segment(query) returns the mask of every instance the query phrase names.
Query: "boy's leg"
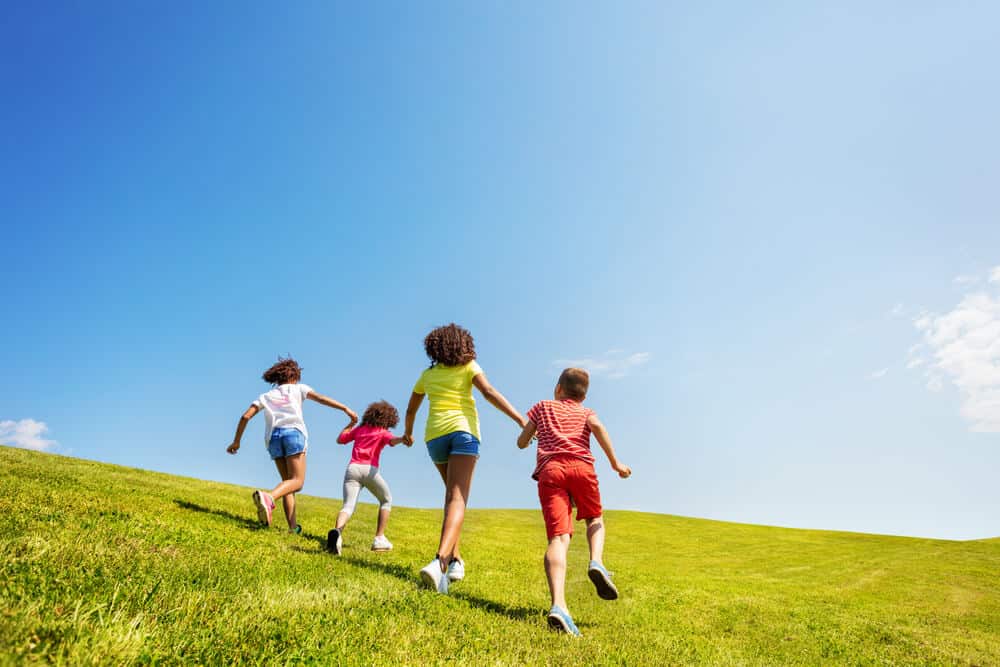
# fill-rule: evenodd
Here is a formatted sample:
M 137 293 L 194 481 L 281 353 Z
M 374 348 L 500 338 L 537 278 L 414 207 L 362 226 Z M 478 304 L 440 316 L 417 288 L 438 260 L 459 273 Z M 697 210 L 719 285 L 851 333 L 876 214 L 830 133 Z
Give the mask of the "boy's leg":
M 567 556 L 571 535 L 561 534 L 550 539 L 544 560 L 546 575 L 550 592 L 552 606 L 558 606 L 568 613 L 568 609 L 565 598 L 565 581 L 567 562 Z
M 586 519 L 587 531 L 587 536 L 590 553 L 590 560 L 603 565 L 603 552 L 605 537 L 604 525 L 602 516 L 597 516 L 599 517 Z

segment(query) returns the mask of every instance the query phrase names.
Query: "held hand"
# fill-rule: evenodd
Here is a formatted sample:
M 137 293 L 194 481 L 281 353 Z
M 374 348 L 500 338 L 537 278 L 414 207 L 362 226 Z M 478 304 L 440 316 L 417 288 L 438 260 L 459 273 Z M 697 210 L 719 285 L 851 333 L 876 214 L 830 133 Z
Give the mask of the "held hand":
M 414 440 L 411 433 L 405 433 L 403 436 L 403 440 L 406 445 L 406 446 L 410 447 L 414 444 Z
M 229 445 L 226 450 L 229 454 L 234 455 L 237 453 L 240 447 L 240 443 L 235 441 Z
M 618 463 L 614 468 L 621 478 L 624 479 L 628 478 L 632 474 L 631 468 L 626 465 Z

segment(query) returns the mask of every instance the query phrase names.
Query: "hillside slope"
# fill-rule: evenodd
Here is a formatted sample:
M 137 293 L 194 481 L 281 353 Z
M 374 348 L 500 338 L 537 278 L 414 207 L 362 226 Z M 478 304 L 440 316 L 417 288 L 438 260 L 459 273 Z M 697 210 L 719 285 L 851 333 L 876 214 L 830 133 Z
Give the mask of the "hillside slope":
M 45 454 L 0 447 L 0 545 L 1 661 L 6 664 L 49 662 L 71 665 L 88 663 L 423 664 L 451 661 L 478 664 L 1000 664 L 1000 542 L 958 542 L 762 527 L 630 512 L 609 512 L 606 561 L 615 574 L 623 597 L 614 603 L 598 600 L 586 576 L 586 542 L 577 535 L 571 553 L 567 599 L 585 637 L 578 640 L 550 633 L 543 622 L 548 599 L 541 561 L 546 541 L 538 511 L 471 510 L 463 540 L 469 575 L 445 598 L 418 588 L 417 571 L 435 551 L 441 512 L 396 507 L 388 533 L 397 549 L 381 555 L 368 551 L 375 515 L 373 505 L 361 506 L 345 537 L 344 556 L 327 555 L 322 544 L 340 503 L 307 496 L 300 497 L 301 537 L 256 528 L 248 489 Z

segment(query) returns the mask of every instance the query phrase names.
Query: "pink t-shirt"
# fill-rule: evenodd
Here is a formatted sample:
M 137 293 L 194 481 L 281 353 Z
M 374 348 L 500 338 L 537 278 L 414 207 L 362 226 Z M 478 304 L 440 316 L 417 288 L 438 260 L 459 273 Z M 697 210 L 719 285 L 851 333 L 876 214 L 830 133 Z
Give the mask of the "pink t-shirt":
M 367 425 L 362 425 L 348 431 L 342 432 L 338 437 L 338 443 L 345 444 L 354 441 L 350 463 L 364 464 L 378 467 L 381 452 L 395 436 L 386 429 Z
M 555 458 L 573 458 L 593 464 L 595 459 L 590 449 L 591 431 L 588 418 L 596 413 L 577 401 L 569 399 L 562 400 L 545 400 L 536 404 L 528 411 L 527 416 L 536 426 L 537 444 L 537 462 L 532 478 L 537 480 L 539 473 L 546 463 Z

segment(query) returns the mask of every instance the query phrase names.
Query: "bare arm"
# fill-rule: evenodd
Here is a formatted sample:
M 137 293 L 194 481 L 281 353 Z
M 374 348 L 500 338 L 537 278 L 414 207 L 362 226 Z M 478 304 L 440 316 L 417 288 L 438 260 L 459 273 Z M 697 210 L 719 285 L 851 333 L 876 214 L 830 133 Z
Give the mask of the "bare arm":
M 357 421 L 357 414 L 345 405 L 333 399 L 313 391 L 309 391 L 307 398 L 314 401 L 331 408 L 343 411 L 353 421 Z
M 401 443 L 407 443 L 407 447 L 412 445 L 412 439 L 408 444 L 405 437 L 399 436 L 401 437 L 395 437 L 389 442 L 389 446 L 395 446 Z
M 618 473 L 621 478 L 628 478 L 631 474 L 631 469 L 626 465 L 620 462 L 616 455 L 609 435 L 602 422 L 598 419 L 596 415 L 592 414 L 588 419 L 588 423 L 599 444 L 606 455 L 613 469 Z
M 250 419 L 254 417 L 260 410 L 257 406 L 252 404 L 244 413 L 241 417 L 237 426 L 233 441 L 227 448 L 227 452 L 231 454 L 236 454 L 240 447 L 240 443 L 245 429 Z
M 479 373 L 473 377 L 473 383 L 482 394 L 487 401 L 514 421 L 523 428 L 528 420 L 519 413 L 498 390 L 491 385 L 486 377 L 485 373 Z
M 350 418 L 349 424 L 344 427 L 338 436 L 337 440 L 338 444 L 347 444 L 349 441 L 349 435 L 352 430 L 357 422 L 357 417 L 355 415 Z
M 524 449 L 529 446 L 536 433 L 536 424 L 529 419 L 517 439 L 517 445 L 519 449 Z
M 409 400 L 406 411 L 404 425 L 404 440 L 409 447 L 413 444 L 413 440 L 412 433 L 416 415 L 424 399 L 424 394 L 413 392 Z

